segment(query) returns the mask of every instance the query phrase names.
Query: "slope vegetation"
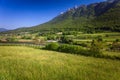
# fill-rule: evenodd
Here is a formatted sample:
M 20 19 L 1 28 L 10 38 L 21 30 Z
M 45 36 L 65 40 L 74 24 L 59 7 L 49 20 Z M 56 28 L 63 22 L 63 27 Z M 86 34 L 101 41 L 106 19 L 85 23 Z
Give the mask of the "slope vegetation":
M 15 33 L 18 32 L 29 32 L 33 33 L 40 32 L 46 32 L 51 31 L 51 32 L 68 31 L 79 31 L 91 33 L 91 32 L 106 31 L 115 31 L 119 32 L 120 30 L 120 0 L 108 0 L 103 2 L 90 4 L 88 5 L 84 5 L 77 7 L 72 8 L 68 10 L 62 14 L 59 15 L 50 21 L 46 23 L 36 26 L 35 26 L 28 28 L 22 28 L 11 31 L 8 32 L 11 32 Z
M 120 61 L 105 59 L 94 58 L 90 57 L 86 57 L 74 55 L 62 53 L 55 52 L 49 51 L 40 50 L 31 48 L 24 47 L 4 46 L 0 46 L 0 80 L 120 80 L 119 73 L 120 75 Z

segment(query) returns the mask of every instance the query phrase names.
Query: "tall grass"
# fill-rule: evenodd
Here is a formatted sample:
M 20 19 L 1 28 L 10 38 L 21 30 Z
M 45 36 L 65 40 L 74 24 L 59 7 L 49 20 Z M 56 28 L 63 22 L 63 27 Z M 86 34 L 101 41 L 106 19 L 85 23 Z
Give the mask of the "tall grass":
M 97 58 L 80 56 L 69 54 L 62 53 L 49 51 L 40 50 L 32 48 L 15 46 L 0 46 L 0 80 L 120 80 L 119 73 L 120 75 L 120 61 L 114 60 L 105 59 L 101 59 Z

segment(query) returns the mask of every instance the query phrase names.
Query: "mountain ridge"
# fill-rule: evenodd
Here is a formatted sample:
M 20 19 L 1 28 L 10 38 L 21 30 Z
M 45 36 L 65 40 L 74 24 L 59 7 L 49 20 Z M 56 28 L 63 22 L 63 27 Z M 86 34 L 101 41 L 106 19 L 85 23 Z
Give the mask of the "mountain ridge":
M 4 28 L 0 28 L 0 32 L 3 32 L 8 31 L 8 30 Z
M 25 31 L 33 33 L 41 31 L 44 32 L 53 31 L 57 32 L 60 31 L 64 31 L 68 30 L 69 31 L 74 30 L 86 32 L 92 32 L 96 31 L 94 32 L 101 31 L 120 31 L 120 14 L 119 16 L 120 12 L 120 0 L 108 0 L 106 1 L 97 3 L 93 3 L 88 5 L 82 5 L 76 8 L 75 7 L 71 8 L 62 14 L 59 15 L 54 18 L 48 22 L 45 23 L 37 26 L 35 26 L 28 28 L 23 28 L 10 31 L 8 32 L 25 32 Z

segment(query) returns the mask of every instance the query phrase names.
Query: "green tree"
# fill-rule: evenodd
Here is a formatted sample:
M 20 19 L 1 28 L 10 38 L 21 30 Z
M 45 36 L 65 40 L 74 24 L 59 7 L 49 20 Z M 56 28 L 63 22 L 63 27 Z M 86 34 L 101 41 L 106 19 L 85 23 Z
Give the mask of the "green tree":
M 90 54 L 94 56 L 97 56 L 101 54 L 103 52 L 101 50 L 103 46 L 102 47 L 102 42 L 95 40 L 93 40 L 91 44 L 90 50 Z

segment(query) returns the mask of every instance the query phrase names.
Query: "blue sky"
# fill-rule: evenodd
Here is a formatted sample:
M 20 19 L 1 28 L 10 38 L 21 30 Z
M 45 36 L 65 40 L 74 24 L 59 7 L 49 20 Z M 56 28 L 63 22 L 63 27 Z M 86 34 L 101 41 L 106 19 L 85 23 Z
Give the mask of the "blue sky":
M 0 28 L 15 29 L 15 28 L 24 27 L 29 27 L 44 23 L 50 20 L 56 16 L 60 14 L 60 12 L 64 12 L 65 11 L 69 8 L 71 8 L 75 6 L 75 5 L 79 5 L 78 6 L 82 4 L 89 4 L 91 3 L 105 1 L 103 0 L 0 0 Z

